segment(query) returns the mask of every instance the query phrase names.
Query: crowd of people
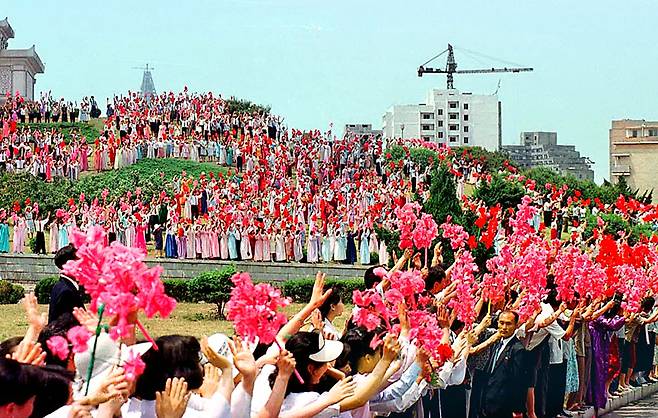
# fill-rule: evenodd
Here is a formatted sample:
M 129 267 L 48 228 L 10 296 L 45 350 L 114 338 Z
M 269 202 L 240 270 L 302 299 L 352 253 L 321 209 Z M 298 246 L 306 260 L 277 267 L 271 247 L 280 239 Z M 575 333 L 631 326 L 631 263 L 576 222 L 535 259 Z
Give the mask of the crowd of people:
M 63 274 L 52 292 L 48 316 L 40 313 L 33 294 L 25 297 L 27 333 L 0 343 L 0 415 L 18 417 L 318 417 L 367 418 L 375 416 L 501 418 L 505 417 L 552 418 L 568 416 L 592 407 L 598 415 L 612 398 L 641 385 L 658 382 L 656 240 L 607 230 L 601 215 L 615 213 L 636 224 L 656 225 L 657 207 L 622 197 L 608 205 L 567 195 L 567 189 L 547 184 L 542 187 L 512 170 L 500 170 L 507 180 L 524 185 L 525 197 L 517 208 L 492 208 L 465 194 L 465 184 L 491 181 L 481 160 L 436 149 L 455 178 L 462 209 L 476 213 L 478 233 L 472 236 L 448 220 L 440 228 L 452 251 L 437 244 L 428 256 L 429 243 L 439 239 L 426 216 L 404 224 L 415 208 L 413 201 L 430 198 L 429 180 L 438 164 L 421 165 L 408 154 L 397 163 L 386 158 L 387 147 L 398 145 L 437 148 L 421 141 L 393 141 L 350 135 L 337 139 L 332 132 L 287 130 L 278 117 L 257 112 L 230 112 L 222 97 L 184 92 L 162 94 L 147 101 L 132 92 L 107 104 L 107 128 L 88 154 L 95 170 L 119 168 L 143 158 L 182 158 L 215 161 L 229 170 L 173 177 L 163 189 L 147 194 L 138 188 L 120 195 L 106 190 L 99 196 L 71 198 L 67 206 L 45 214 L 33 200 L 0 210 L 0 252 L 22 253 L 32 237 L 38 254 L 52 253 Z M 64 267 L 80 258 L 71 240 L 81 231 L 111 249 L 170 258 L 244 260 L 268 262 L 349 263 L 372 265 L 364 274 L 364 288 L 345 301 L 337 289 L 324 289 L 324 275 L 319 272 L 309 301 L 281 324 L 271 345 L 218 334 L 201 339 L 192 336 L 168 335 L 137 341 L 138 312 L 123 312 L 122 302 L 133 303 L 133 293 L 119 291 L 128 278 L 100 295 L 123 313 L 105 319 L 110 331 L 101 331 L 102 313 L 95 301 L 85 308 L 81 279 Z M 481 245 L 494 251 L 481 275 L 470 251 Z M 388 248 L 378 229 L 400 232 L 400 248 Z M 17 112 L 4 120 L 13 139 Z M 256 323 L 271 321 L 274 316 L 262 306 L 264 318 L 250 318 Z M 118 323 L 132 331 L 128 335 L 111 329 Z M 594 218 L 597 224 L 586 237 L 587 220 Z M 94 334 L 86 345 L 79 342 L 84 333 Z
M 141 196 L 137 189 L 102 205 L 82 201 L 51 214 L 38 213 L 38 201 L 19 209 L 9 208 L 0 217 L 0 252 L 25 252 L 26 237 L 38 236 L 38 253 L 53 253 L 68 243 L 67 236 L 72 227 L 103 224 L 112 237 L 130 246 L 146 247 L 146 242 L 153 242 L 155 256 L 265 261 L 339 262 L 369 264 L 373 253 L 381 263 L 388 263 L 388 252 L 384 242 L 378 239 L 374 226 L 389 225 L 394 205 L 404 203 L 414 192 L 425 193 L 428 168 L 422 171 L 408 159 L 403 170 L 390 170 L 382 153 L 387 144 L 380 138 L 349 136 L 338 139 L 330 132 L 285 130 L 279 117 L 254 112 L 228 113 L 225 100 L 210 93 L 203 95 L 185 93 L 165 93 L 146 102 L 134 93 L 116 98 L 108 108 L 108 126 L 92 150 L 83 142 L 78 149 L 83 171 L 95 166 L 97 170 L 123 167 L 143 158 L 186 158 L 211 161 L 230 168 L 226 175 L 209 172 L 195 179 L 182 173 L 160 196 Z M 94 163 L 87 167 L 88 155 Z M 49 239 L 40 236 L 47 230 Z M 9 237 L 9 224 L 14 227 Z
M 40 313 L 33 294 L 24 299 L 28 329 L 25 335 L 0 342 L 0 409 L 5 417 L 173 417 L 192 416 L 215 417 L 330 417 L 363 417 L 386 416 L 413 417 L 558 417 L 591 406 L 602 410 L 608 399 L 634 387 L 656 381 L 658 358 L 656 344 L 658 312 L 653 296 L 644 297 L 637 313 L 623 308 L 624 295 L 592 298 L 577 295 L 567 302 L 560 301 L 555 283 L 548 279 L 545 298 L 531 317 L 521 318 L 518 309 L 522 294 L 514 283 L 500 303 L 490 303 L 479 293 L 474 322 L 468 325 L 458 319 L 450 301 L 459 296 L 455 265 L 444 265 L 442 246 L 436 245 L 430 266 L 424 268 L 419 255 L 407 250 L 394 267 L 387 271 L 372 266 L 364 275 L 365 287 L 390 299 L 396 272 L 421 276 L 423 289 L 412 300 L 430 299 L 447 353 L 443 356 L 432 355 L 419 341 L 412 320 L 405 314 L 406 302 L 398 305 L 393 334 L 382 328 L 369 329 L 360 322 L 359 307 L 347 311 L 339 292 L 324 288 L 324 274 L 318 273 L 310 300 L 281 327 L 274 344 L 248 344 L 220 333 L 200 340 L 192 336 L 166 335 L 149 342 L 137 342 L 135 332 L 115 342 L 105 332 L 91 339 L 83 351 L 58 358 L 57 348 L 48 341 L 59 335 L 71 339 L 70 329 L 79 325 L 95 332 L 99 317 L 84 307 L 82 291 L 74 279 L 63 274 L 52 292 L 48 316 Z M 73 245 L 59 249 L 54 261 L 60 268 L 77 257 Z M 129 359 L 137 352 L 143 360 L 144 369 L 135 376 Z M 94 361 L 90 361 L 92 348 L 97 353 Z M 343 326 L 337 319 L 348 317 Z
M 38 101 L 29 101 L 19 95 L 13 96 L 8 94 L 4 103 L 0 108 L 0 120 L 2 131 L 0 137 L 0 171 L 15 172 L 27 172 L 46 181 L 51 181 L 58 176 L 77 181 L 81 172 L 89 170 L 90 148 L 86 137 L 73 129 L 68 140 L 62 129 L 36 127 L 28 124 L 47 124 L 86 122 L 101 115 L 94 97 L 84 97 L 80 104 L 63 99 L 57 100 L 49 93 L 42 93 Z

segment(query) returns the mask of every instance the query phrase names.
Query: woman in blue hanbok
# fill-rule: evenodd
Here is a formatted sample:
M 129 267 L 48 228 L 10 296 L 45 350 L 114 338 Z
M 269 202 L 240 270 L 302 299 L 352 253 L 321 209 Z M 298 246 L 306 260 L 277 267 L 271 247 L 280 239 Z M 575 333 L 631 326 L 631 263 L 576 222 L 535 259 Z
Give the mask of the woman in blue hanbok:
M 4 220 L 0 222 L 0 253 L 8 253 L 10 248 L 9 243 L 9 227 L 5 220 Z
M 237 259 L 237 247 L 236 243 L 235 232 L 233 228 L 232 227 L 229 231 L 228 236 L 228 243 L 229 257 L 232 261 L 233 260 Z
M 165 254 L 167 258 L 178 258 L 178 251 L 176 239 L 175 234 L 175 228 L 169 223 L 166 233 Z
M 344 231 L 342 230 L 338 234 L 336 241 L 334 256 L 334 260 L 338 262 L 342 262 L 346 260 L 347 244 L 347 237 Z
M 349 264 L 354 264 L 357 260 L 357 252 L 356 248 L 355 239 L 358 235 L 358 234 L 350 231 L 347 236 L 347 247 L 346 262 Z
M 60 249 L 68 245 L 69 244 L 68 231 L 69 228 L 71 224 L 70 221 L 64 224 L 63 224 L 59 230 L 58 243 L 58 245 Z

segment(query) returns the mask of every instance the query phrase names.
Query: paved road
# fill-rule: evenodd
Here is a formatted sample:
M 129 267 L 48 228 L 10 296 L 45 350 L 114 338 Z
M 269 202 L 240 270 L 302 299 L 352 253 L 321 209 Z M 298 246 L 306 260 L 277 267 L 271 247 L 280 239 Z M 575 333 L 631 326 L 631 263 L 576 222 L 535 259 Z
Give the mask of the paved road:
M 658 392 L 649 397 L 632 403 L 624 407 L 603 416 L 606 418 L 635 418 L 639 417 L 646 418 L 658 418 Z

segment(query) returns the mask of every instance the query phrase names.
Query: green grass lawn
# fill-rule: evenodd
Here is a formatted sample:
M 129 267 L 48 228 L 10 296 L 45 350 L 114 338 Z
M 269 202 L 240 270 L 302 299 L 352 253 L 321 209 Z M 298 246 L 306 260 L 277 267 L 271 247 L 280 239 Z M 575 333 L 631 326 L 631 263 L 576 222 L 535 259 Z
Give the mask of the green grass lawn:
M 66 142 L 70 141 L 73 133 L 77 133 L 82 136 L 86 137 L 87 143 L 93 143 L 103 129 L 104 119 L 94 119 L 87 123 L 81 122 L 69 123 L 64 123 L 60 122 L 56 123 L 31 123 L 20 124 L 19 127 L 29 127 L 33 129 L 38 129 L 44 131 L 49 131 L 53 129 L 63 132 Z
M 155 338 L 159 336 L 175 334 L 192 335 L 198 337 L 219 332 L 232 334 L 232 327 L 229 321 L 219 320 L 214 317 L 216 310 L 215 305 L 208 304 L 180 303 L 168 319 L 147 319 L 142 316 L 141 320 L 150 334 Z M 11 337 L 24 335 L 27 328 L 27 324 L 22 306 L 18 305 L 0 305 L 0 317 L 4 319 L 0 323 L 0 342 Z M 346 306 L 345 313 L 334 321 L 338 329 L 342 329 L 351 311 L 351 306 Z M 284 310 L 288 318 L 293 315 L 303 306 L 299 304 L 292 304 Z M 41 305 L 41 312 L 47 312 L 48 305 Z M 141 337 L 138 331 L 138 339 Z

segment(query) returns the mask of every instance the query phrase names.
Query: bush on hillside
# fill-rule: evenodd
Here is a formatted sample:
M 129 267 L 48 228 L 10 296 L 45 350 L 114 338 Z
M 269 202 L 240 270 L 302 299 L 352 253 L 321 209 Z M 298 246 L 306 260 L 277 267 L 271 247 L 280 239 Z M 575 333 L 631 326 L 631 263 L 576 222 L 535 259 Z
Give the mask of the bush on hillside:
M 236 272 L 235 266 L 229 266 L 219 270 L 205 272 L 188 281 L 188 291 L 191 302 L 201 302 L 214 303 L 217 308 L 217 317 L 223 319 L 224 317 L 224 307 L 226 302 L 228 302 L 233 285 L 231 278 Z
M 9 281 L 4 280 L 0 280 L 0 304 L 15 304 L 19 302 L 25 295 L 25 291 L 23 287 L 19 285 L 10 283 Z
M 53 277 L 47 277 L 39 281 L 35 287 L 34 293 L 37 298 L 39 304 L 50 304 L 50 297 L 52 289 L 57 282 L 59 281 L 59 277 L 55 276 Z
M 27 173 L 6 173 L 0 174 L 0 208 L 10 209 L 16 201 L 22 206 L 28 197 L 32 202 L 38 202 L 42 213 L 50 212 L 54 215 L 55 209 L 68 207 L 68 200 L 72 198 L 76 199 L 83 193 L 87 202 L 95 198 L 101 199 L 103 189 L 109 189 L 109 199 L 123 195 L 129 191 L 134 192 L 137 187 L 141 187 L 143 198 L 148 199 L 164 190 L 169 190 L 166 186 L 175 176 L 180 176 L 182 171 L 197 177 L 202 173 L 223 173 L 227 170 L 212 163 L 200 163 L 188 160 L 168 159 L 145 159 L 132 166 L 117 170 L 83 176 L 79 181 L 74 182 L 61 178 L 57 178 L 51 183 L 42 181 Z

